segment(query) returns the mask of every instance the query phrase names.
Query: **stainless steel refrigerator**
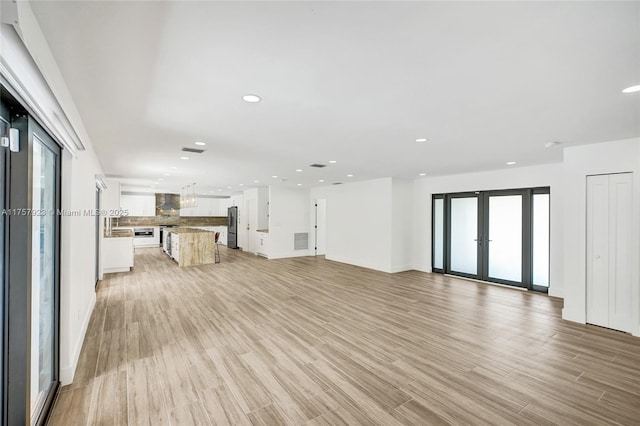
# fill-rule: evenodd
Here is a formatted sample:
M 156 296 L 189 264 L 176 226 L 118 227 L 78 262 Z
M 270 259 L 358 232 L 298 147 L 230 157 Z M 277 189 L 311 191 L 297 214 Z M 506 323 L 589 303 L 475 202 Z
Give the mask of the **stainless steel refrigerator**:
M 238 249 L 237 239 L 238 223 L 237 225 L 238 217 L 238 206 L 228 207 L 228 226 L 227 247 L 233 249 Z

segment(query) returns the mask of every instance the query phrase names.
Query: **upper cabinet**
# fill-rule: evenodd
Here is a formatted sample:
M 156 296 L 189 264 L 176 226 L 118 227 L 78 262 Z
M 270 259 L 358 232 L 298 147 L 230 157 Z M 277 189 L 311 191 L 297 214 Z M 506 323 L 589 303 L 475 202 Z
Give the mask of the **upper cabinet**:
M 128 216 L 145 217 L 156 215 L 155 206 L 156 202 L 156 198 L 154 194 L 125 194 L 127 193 L 121 195 L 121 206 L 123 210 L 128 211 Z
M 219 199 L 218 208 L 218 216 L 227 216 L 228 214 L 228 208 L 232 206 L 232 202 L 231 198 L 226 198 L 222 199 Z
M 119 212 L 121 209 L 121 205 L 120 182 L 116 180 L 109 179 L 105 179 L 106 188 L 103 192 L 102 204 L 101 208 L 107 212 L 107 216 L 115 217 L 120 216 Z
M 180 216 L 227 216 L 227 211 L 225 206 L 224 211 L 221 215 L 221 202 L 226 200 L 222 199 L 207 197 L 198 197 L 197 206 L 193 207 L 180 208 Z

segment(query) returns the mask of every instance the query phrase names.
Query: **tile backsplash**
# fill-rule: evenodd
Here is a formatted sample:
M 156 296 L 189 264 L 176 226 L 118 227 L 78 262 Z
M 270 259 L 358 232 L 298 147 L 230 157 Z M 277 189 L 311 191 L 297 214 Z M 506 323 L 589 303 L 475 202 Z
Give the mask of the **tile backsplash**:
M 227 216 L 204 216 L 200 217 L 196 216 L 191 217 L 169 216 L 147 216 L 149 217 L 125 216 L 127 217 L 111 218 L 111 223 L 112 227 L 117 227 L 156 226 L 167 225 L 190 226 L 227 226 Z

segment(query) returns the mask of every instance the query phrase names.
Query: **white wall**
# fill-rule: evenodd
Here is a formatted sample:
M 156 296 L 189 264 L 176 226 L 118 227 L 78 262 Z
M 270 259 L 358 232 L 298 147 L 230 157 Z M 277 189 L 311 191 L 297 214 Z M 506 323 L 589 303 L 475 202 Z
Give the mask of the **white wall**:
M 558 297 L 563 297 L 564 274 L 563 269 L 563 230 L 564 226 L 563 217 L 564 204 L 563 200 L 562 163 L 537 166 L 508 168 L 501 170 L 436 177 L 428 177 L 420 179 L 415 182 L 415 199 L 414 269 L 431 272 L 431 195 L 441 193 L 493 190 L 550 186 L 551 190 L 550 199 L 550 224 L 551 228 L 550 255 L 550 281 L 549 294 Z
M 61 296 L 60 319 L 60 376 L 62 384 L 71 384 L 83 342 L 84 337 L 95 302 L 95 216 L 62 216 L 61 221 L 61 281 L 60 286 Z M 95 208 L 95 200 L 96 174 L 103 173 L 93 150 L 78 152 L 76 159 L 63 150 L 62 169 L 62 209 L 81 211 Z
M 314 188 L 310 191 L 309 208 L 313 205 L 315 199 L 322 198 L 327 199 L 326 238 L 326 259 L 355 265 L 391 273 L 391 234 L 392 178 L 386 178 L 378 179 L 333 186 Z M 310 221 L 310 233 L 314 222 Z
M 399 272 L 413 269 L 413 249 L 414 227 L 414 181 L 408 180 L 392 179 L 392 203 L 391 232 L 391 272 Z
M 313 234 L 309 232 L 311 227 L 309 221 L 310 214 L 309 195 L 309 189 L 288 188 L 269 186 L 269 236 L 268 255 L 270 259 L 313 255 Z M 309 233 L 309 250 L 294 250 L 294 233 Z
M 586 176 L 591 175 L 625 172 L 633 172 L 633 240 L 632 259 L 640 259 L 640 138 L 630 139 L 568 148 L 564 149 L 564 164 L 563 175 L 565 188 L 564 209 L 564 265 L 565 301 L 562 318 L 582 323 L 586 323 Z M 634 316 L 635 329 L 633 334 L 640 335 L 640 261 L 633 264 L 632 278 L 634 285 L 633 295 L 635 311 Z

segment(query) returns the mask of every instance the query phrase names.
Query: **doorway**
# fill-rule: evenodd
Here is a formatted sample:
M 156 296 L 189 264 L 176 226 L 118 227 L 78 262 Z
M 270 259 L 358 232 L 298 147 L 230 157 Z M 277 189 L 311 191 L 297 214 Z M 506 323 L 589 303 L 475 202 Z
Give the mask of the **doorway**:
M 326 199 L 317 199 L 315 203 L 315 222 L 314 226 L 315 236 L 315 256 L 322 256 L 326 254 Z
M 434 195 L 432 201 L 432 271 L 546 292 L 549 284 L 549 188 L 530 188 L 524 189 L 489 191 L 480 191 Z

